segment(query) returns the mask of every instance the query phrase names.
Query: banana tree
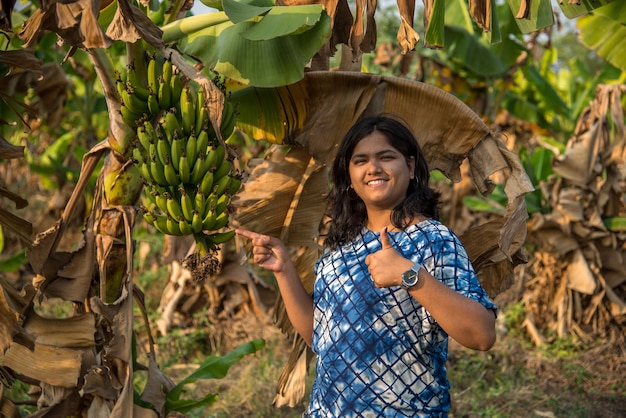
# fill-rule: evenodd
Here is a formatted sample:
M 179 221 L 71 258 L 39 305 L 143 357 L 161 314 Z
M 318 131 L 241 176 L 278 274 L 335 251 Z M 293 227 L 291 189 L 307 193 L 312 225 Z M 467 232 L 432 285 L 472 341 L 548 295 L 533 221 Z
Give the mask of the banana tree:
M 223 122 L 235 114 L 231 106 L 226 113 L 224 91 L 215 82 L 214 73 L 192 67 L 193 58 L 165 45 L 163 32 L 151 19 L 175 22 L 182 3 L 175 3 L 171 13 L 150 12 L 144 6 L 121 0 L 99 4 L 99 8 L 86 1 L 69 2 L 38 9 L 26 21 L 20 34 L 23 43 L 19 47 L 36 47 L 43 31 L 53 31 L 67 47 L 68 58 L 84 49 L 88 53 L 106 100 L 109 119 L 108 136 L 85 154 L 79 180 L 61 217 L 53 227 L 38 234 L 34 242 L 30 242 L 29 224 L 22 221 L 21 235 L 29 248 L 28 261 L 35 274 L 34 282 L 26 286 L 22 294 L 11 290 L 9 283 L 3 282 L 3 367 L 5 371 L 41 388 L 38 416 L 72 416 L 88 412 L 116 416 L 163 416 L 172 411 L 184 412 L 214 402 L 214 394 L 195 401 L 180 399 L 184 386 L 198 379 L 217 376 L 243 355 L 254 352 L 262 347 L 262 342 L 253 341 L 220 360 L 211 359 L 177 386 L 157 367 L 152 337 L 143 353 L 135 343 L 132 312 L 136 303 L 143 312 L 146 326 L 150 329 L 142 304 L 142 292 L 133 282 L 134 241 L 132 231 L 137 219 L 137 208 L 143 187 L 157 187 L 141 178 L 143 163 L 157 164 L 153 143 L 141 143 L 141 129 L 149 125 L 162 130 L 162 135 L 192 135 L 184 130 L 191 106 L 180 102 L 185 86 L 176 91 L 175 81 L 196 86 L 199 114 L 197 130 L 215 135 L 211 147 L 222 150 L 221 158 L 229 162 L 233 157 L 224 145 L 224 136 L 230 133 Z M 328 20 L 320 6 L 312 6 L 305 14 L 281 12 L 284 17 L 297 23 L 293 29 L 270 37 L 285 40 L 296 38 L 299 43 L 319 48 L 327 39 Z M 67 239 L 68 228 L 78 215 L 78 203 L 92 174 L 103 158 L 104 162 L 81 240 L 72 251 L 59 250 L 60 243 Z M 255 33 L 255 26 L 268 25 L 257 10 L 244 19 L 227 20 L 215 34 L 223 42 L 244 41 Z M 72 305 L 67 316 L 60 319 L 41 318 L 34 310 L 39 298 L 56 298 Z M 200 256 L 212 257 L 204 230 L 218 230 L 217 225 L 193 227 Z M 209 157 L 208 146 L 199 133 L 192 147 L 187 139 L 180 163 L 199 148 Z M 181 167 L 176 174 L 182 199 L 192 171 Z M 126 65 L 122 65 L 108 52 L 121 42 L 126 47 Z M 135 394 L 134 375 L 142 370 L 147 370 L 147 381 L 141 394 Z M 202 28 L 216 26 L 214 16 L 205 16 L 200 23 Z M 19 228 L 20 223 L 3 212 L 3 221 Z M 294 68 L 304 66 L 294 58 L 282 61 Z M 152 78 L 149 72 L 158 61 L 161 71 Z M 139 148 L 140 143 L 145 154 L 132 158 L 132 151 Z M 208 167 L 203 173 L 217 174 L 221 167 Z M 149 107 L 154 96 L 158 96 L 158 109 Z M 181 123 L 181 131 L 168 129 L 175 123 Z M 21 207 L 25 202 L 6 192 Z M 231 180 L 221 191 L 235 189 Z M 153 169 L 149 176 L 164 175 L 161 171 Z M 172 119 L 172 108 L 179 112 L 180 118 Z M 137 354 L 143 354 L 147 365 L 141 364 Z M 307 61 L 306 53 L 299 53 L 297 59 Z M 229 46 L 217 53 L 227 54 Z M 14 413 L 16 406 L 7 400 Z M 201 204 L 217 209 L 203 200 Z M 152 217 L 153 209 L 143 215 Z M 208 235 L 214 245 L 216 236 Z M 168 197 L 167 210 L 173 204 Z M 187 218 L 187 228 L 194 224 Z M 226 178 L 232 166 L 227 165 Z M 170 146 L 176 138 L 168 138 Z M 235 61 L 233 69 L 242 64 Z

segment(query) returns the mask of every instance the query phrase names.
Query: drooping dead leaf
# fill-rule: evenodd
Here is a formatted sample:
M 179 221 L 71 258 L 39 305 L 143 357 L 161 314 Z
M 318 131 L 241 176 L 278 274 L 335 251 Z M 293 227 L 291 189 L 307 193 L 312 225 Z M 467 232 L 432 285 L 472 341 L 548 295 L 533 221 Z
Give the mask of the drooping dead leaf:
M 35 54 L 33 50 L 12 50 L 10 51 L 0 51 L 0 62 L 5 64 L 12 68 L 13 71 L 30 71 L 41 74 L 42 62 Z
M 78 350 L 49 346 L 35 343 L 34 350 L 29 349 L 20 344 L 12 344 L 6 351 L 2 360 L 2 365 L 10 368 L 16 372 L 51 385 L 67 388 L 73 388 L 77 386 L 81 368 L 82 360 L 82 352 Z
M 127 0 L 118 0 L 118 7 L 111 23 L 107 29 L 106 35 L 112 39 L 119 40 L 130 43 L 134 43 L 141 39 L 158 49 L 163 48 L 164 44 L 162 40 L 162 30 L 152 22 L 148 16 L 133 4 Z
M 475 23 L 485 31 L 491 31 L 491 16 L 492 12 L 491 8 L 492 4 L 492 0 L 469 0 L 469 11 L 471 16 Z
M 624 123 L 625 112 L 621 102 L 622 85 L 598 86 L 595 100 L 582 112 L 575 131 L 562 155 L 557 155 L 553 162 L 554 171 L 560 176 L 540 186 L 553 212 L 543 215 L 535 213 L 528 225 L 534 242 L 542 251 L 534 256 L 545 260 L 552 252 L 560 258 L 560 263 L 535 270 L 531 265 L 531 273 L 543 275 L 545 280 L 541 283 L 532 280 L 527 284 L 529 296 L 526 301 L 527 321 L 532 322 L 535 329 L 553 332 L 562 337 L 575 336 L 585 341 L 599 337 L 605 339 L 606 345 L 626 352 L 626 337 L 623 332 L 623 324 L 626 319 L 626 293 L 625 282 L 626 238 L 622 232 L 608 230 L 603 221 L 607 217 L 626 217 L 625 184 L 626 174 L 624 158 L 614 157 L 624 155 L 625 134 Z M 531 298 L 536 298 L 537 302 L 530 303 Z M 547 270 L 554 271 L 549 276 Z
M 415 0 L 397 0 L 398 10 L 400 17 L 400 27 L 397 34 L 397 40 L 402 49 L 402 53 L 406 54 L 414 49 L 418 42 L 420 37 L 413 27 L 415 11 Z
M 108 48 L 112 41 L 104 33 L 97 20 L 100 4 L 100 0 L 77 0 L 75 1 L 49 3 L 45 9 L 41 8 L 36 10 L 24 24 L 23 28 L 19 35 L 21 39 L 25 41 L 25 47 L 30 47 L 38 43 L 40 39 L 48 30 L 57 34 L 63 44 L 87 49 L 96 48 Z
M 252 161 L 250 177 L 240 192 L 232 198 L 232 204 L 235 209 L 234 221 L 248 229 L 279 237 L 289 246 L 318 246 L 316 239 L 319 233 L 321 218 L 326 207 L 325 196 L 328 192 L 328 181 L 326 168 L 318 163 L 302 148 L 295 146 L 289 151 L 283 147 L 275 146 L 268 161 Z
M 5 159 L 9 159 L 24 158 L 24 146 L 17 146 L 10 143 L 4 138 L 0 136 L 0 158 Z M 1 194 L 6 197 L 11 193 L 3 187 L 1 189 Z M 25 206 L 18 206 L 18 210 L 19 209 Z M 17 204 L 17 200 L 15 200 Z
M 175 387 L 175 383 L 170 380 L 159 368 L 153 355 L 149 354 L 148 356 L 149 362 L 148 375 L 148 379 L 141 397 L 141 399 L 154 406 L 160 417 L 165 416 L 165 406 L 167 393 Z

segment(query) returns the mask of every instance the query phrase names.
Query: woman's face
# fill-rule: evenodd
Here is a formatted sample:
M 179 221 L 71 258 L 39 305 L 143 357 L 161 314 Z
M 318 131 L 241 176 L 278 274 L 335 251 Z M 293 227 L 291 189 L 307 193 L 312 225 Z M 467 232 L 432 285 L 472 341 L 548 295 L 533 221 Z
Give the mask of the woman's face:
M 405 199 L 409 181 L 414 177 L 415 161 L 413 156 L 407 163 L 406 157 L 395 148 L 390 145 L 386 137 L 380 131 L 374 131 L 359 142 L 355 147 L 349 163 L 349 172 L 351 185 L 356 193 L 364 202 L 368 210 L 372 209 L 387 210 L 392 209 Z

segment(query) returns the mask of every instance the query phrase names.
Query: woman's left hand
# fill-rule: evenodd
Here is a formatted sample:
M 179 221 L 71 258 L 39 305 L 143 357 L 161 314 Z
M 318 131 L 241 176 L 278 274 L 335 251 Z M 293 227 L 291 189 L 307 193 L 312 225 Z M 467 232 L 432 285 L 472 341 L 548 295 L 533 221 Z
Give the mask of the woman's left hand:
M 394 286 L 400 286 L 402 281 L 402 273 L 410 269 L 415 264 L 407 259 L 395 250 L 390 241 L 387 232 L 387 228 L 384 228 L 380 234 L 382 248 L 375 253 L 371 254 L 366 257 L 365 262 L 368 267 L 371 277 L 377 288 L 384 288 Z

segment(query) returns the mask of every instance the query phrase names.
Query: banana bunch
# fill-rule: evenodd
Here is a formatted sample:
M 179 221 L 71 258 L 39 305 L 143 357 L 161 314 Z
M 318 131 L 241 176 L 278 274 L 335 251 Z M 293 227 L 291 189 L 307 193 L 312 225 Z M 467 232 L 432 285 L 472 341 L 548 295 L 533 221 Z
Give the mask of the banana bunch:
M 168 100 L 168 108 L 161 111 L 151 120 L 145 118 L 138 121 L 136 130 L 137 146 L 133 147 L 132 157 L 145 183 L 142 205 L 144 219 L 162 233 L 176 236 L 193 235 L 199 248 L 205 252 L 234 237 L 234 230 L 223 232 L 229 221 L 227 208 L 231 196 L 239 190 L 242 181 L 226 151 L 209 128 L 210 124 L 204 103 L 204 96 L 201 90 L 196 91 L 189 85 L 184 85 L 177 96 Z M 234 108 L 230 102 L 224 109 L 224 132 L 234 131 L 235 115 Z
M 131 127 L 135 128 L 146 120 L 151 120 L 159 115 L 162 111 L 166 111 L 173 107 L 178 105 L 181 96 L 183 85 L 182 81 L 171 61 L 157 56 L 148 57 L 146 77 L 139 77 L 134 65 L 129 65 L 126 80 L 120 75 L 117 80 L 117 88 L 121 101 L 120 113 L 125 124 Z

